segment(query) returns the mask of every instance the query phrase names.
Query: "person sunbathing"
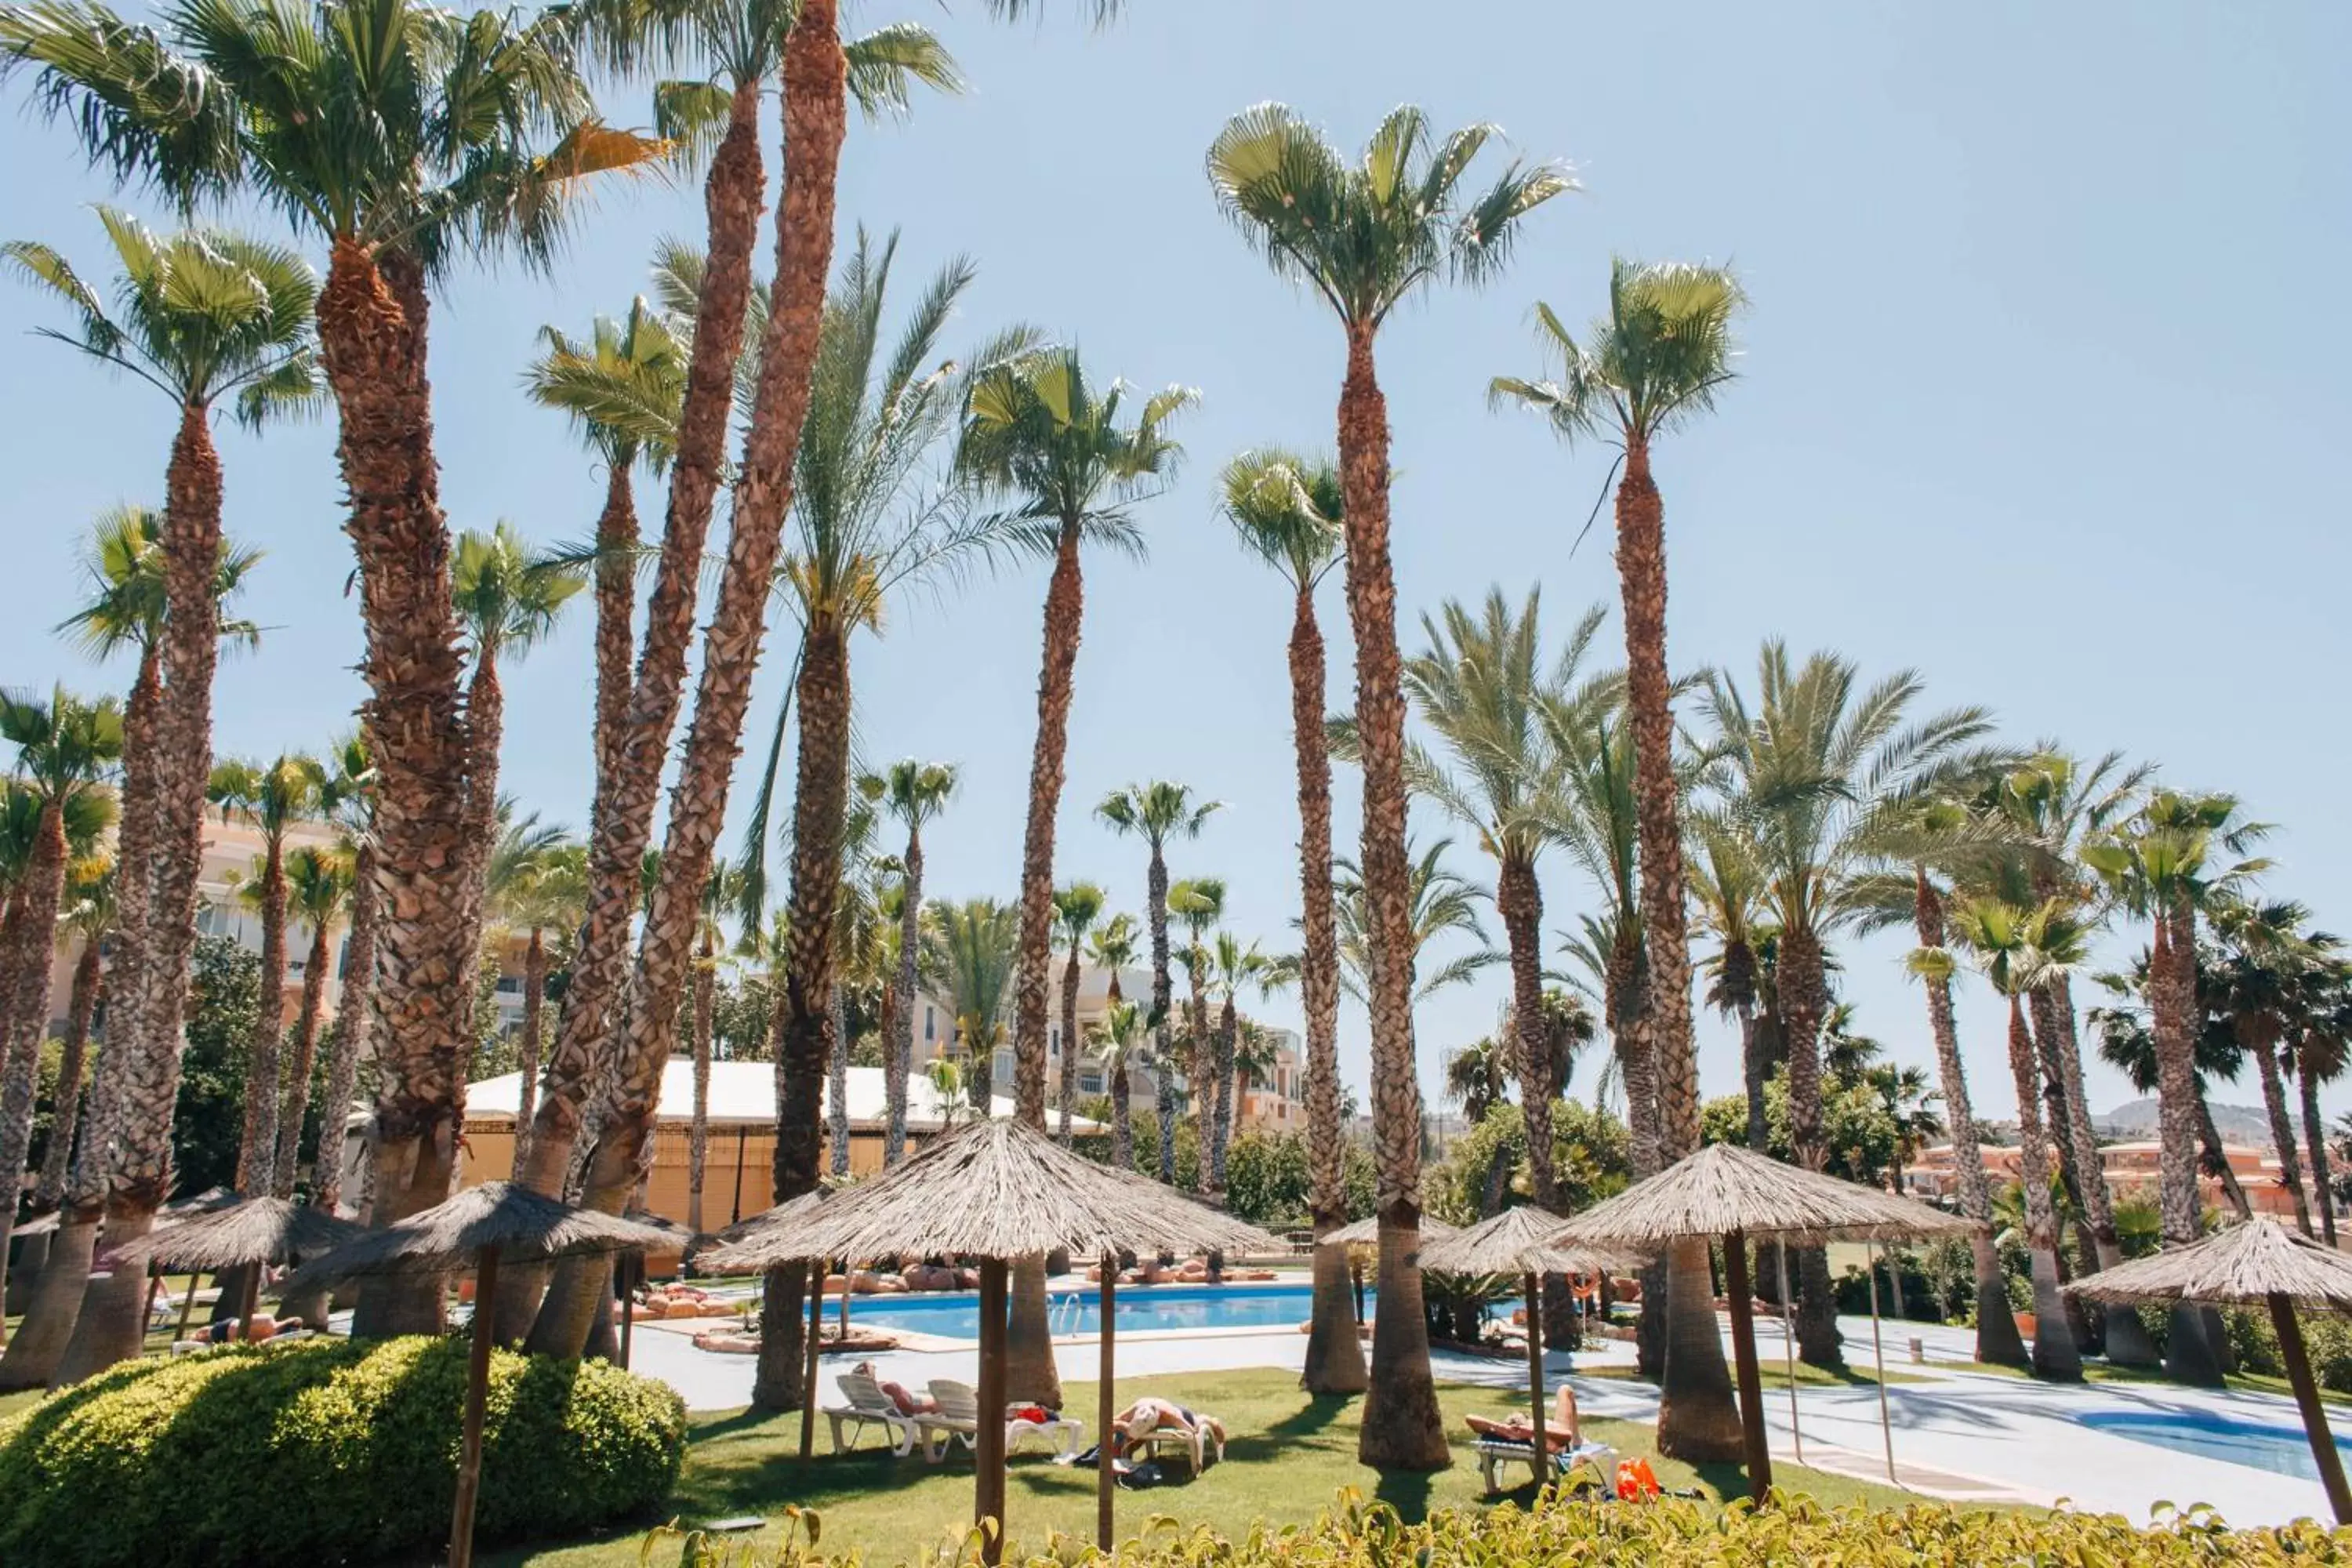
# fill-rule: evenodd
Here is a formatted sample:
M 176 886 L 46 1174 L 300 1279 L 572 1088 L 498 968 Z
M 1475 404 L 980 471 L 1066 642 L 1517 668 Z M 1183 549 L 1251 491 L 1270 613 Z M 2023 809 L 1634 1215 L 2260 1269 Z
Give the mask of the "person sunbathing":
M 1552 1415 L 1546 1426 L 1547 1448 L 1565 1450 L 1581 1447 L 1580 1426 L 1577 1405 L 1572 1390 L 1564 1384 L 1558 1388 Z M 1474 1414 L 1465 1419 L 1475 1435 L 1504 1441 L 1530 1445 L 1534 1439 L 1534 1426 L 1527 1416 L 1515 1415 L 1506 1421 L 1499 1422 Z
M 1191 1445 L 1196 1437 L 1207 1439 L 1205 1446 L 1221 1459 L 1226 1439 L 1226 1428 L 1217 1417 L 1201 1415 L 1169 1401 L 1148 1397 L 1137 1401 L 1114 1418 L 1109 1437 L 1113 1459 L 1125 1458 L 1139 1447 L 1160 1439 L 1173 1439 Z
M 929 1394 L 915 1394 L 900 1383 L 880 1380 L 872 1363 L 868 1361 L 858 1363 L 853 1370 L 856 1373 L 874 1379 L 878 1389 L 890 1401 L 903 1416 L 935 1412 L 938 1407 L 936 1400 Z

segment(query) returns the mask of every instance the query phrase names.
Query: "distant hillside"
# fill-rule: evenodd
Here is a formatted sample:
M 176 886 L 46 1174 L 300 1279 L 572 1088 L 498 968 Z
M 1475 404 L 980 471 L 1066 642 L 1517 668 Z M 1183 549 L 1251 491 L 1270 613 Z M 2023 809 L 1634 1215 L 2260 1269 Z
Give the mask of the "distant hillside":
M 2093 1121 L 2100 1133 L 2121 1140 L 2153 1139 L 2158 1133 L 2158 1108 L 2156 1098 L 2136 1100 L 2105 1113 L 2094 1113 Z M 2266 1146 L 2270 1140 L 2267 1117 L 2261 1109 L 2214 1102 L 2210 1107 L 2215 1124 L 2226 1142 Z

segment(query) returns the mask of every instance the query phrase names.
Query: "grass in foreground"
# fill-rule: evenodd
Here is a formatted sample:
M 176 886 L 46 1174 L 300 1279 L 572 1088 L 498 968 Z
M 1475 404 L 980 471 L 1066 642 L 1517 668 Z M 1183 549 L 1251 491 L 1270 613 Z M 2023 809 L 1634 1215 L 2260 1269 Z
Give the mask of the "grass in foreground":
M 1223 1418 L 1232 1433 L 1227 1459 L 1197 1480 L 1118 1495 L 1117 1529 L 1122 1538 L 1142 1531 L 1154 1515 L 1169 1515 L 1239 1538 L 1256 1521 L 1310 1523 L 1344 1485 L 1390 1502 L 1412 1521 L 1439 1508 L 1476 1506 L 1485 1500 L 1461 1417 L 1471 1411 L 1499 1416 L 1526 1407 L 1525 1394 L 1442 1384 L 1439 1394 L 1457 1446 L 1454 1468 L 1433 1475 L 1380 1475 L 1355 1461 L 1361 1401 L 1308 1396 L 1285 1371 L 1245 1371 L 1122 1381 L 1121 1400 L 1156 1392 Z M 776 1522 L 788 1503 L 818 1511 L 828 1557 L 859 1548 L 876 1564 L 899 1563 L 968 1527 L 971 1504 L 972 1461 L 961 1452 L 940 1467 L 876 1449 L 835 1458 L 821 1425 L 814 1464 L 798 1462 L 798 1416 L 765 1417 L 748 1411 L 697 1418 L 674 1511 L 687 1526 L 731 1516 L 759 1513 Z M 1091 1538 L 1095 1513 L 1095 1474 L 1055 1466 L 1034 1449 L 1013 1461 L 1007 1488 L 1012 1539 L 1038 1545 L 1054 1531 Z M 1653 1429 L 1627 1422 L 1587 1421 L 1587 1430 L 1629 1457 L 1650 1456 L 1663 1486 L 1696 1487 L 1712 1499 L 1745 1493 L 1744 1471 L 1735 1464 L 1695 1468 L 1654 1457 Z M 643 1530 L 634 1529 L 593 1542 L 510 1551 L 485 1557 L 491 1563 L 553 1568 L 637 1568 Z M 1777 1465 L 1779 1484 L 1826 1501 L 1899 1506 L 1913 1500 L 1893 1490 L 1792 1466 Z M 1066 1384 L 1068 1406 L 1094 1426 L 1094 1385 Z M 772 1543 L 782 1533 L 773 1521 L 755 1538 Z

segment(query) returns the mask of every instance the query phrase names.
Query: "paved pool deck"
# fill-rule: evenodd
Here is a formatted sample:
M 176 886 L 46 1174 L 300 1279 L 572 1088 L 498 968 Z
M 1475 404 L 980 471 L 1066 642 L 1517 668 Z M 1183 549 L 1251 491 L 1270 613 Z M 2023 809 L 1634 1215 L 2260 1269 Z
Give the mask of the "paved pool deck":
M 2158 1384 L 2052 1385 L 1966 1370 L 1973 1337 L 1965 1330 L 1890 1321 L 1885 1331 L 1889 1371 L 1921 1381 L 1890 1384 L 1885 1391 L 1899 1476 L 1905 1487 L 1931 1498 L 2072 1506 L 2147 1522 L 2160 1504 L 2211 1504 L 2230 1522 L 2252 1527 L 2325 1512 L 2317 1482 L 2178 1451 L 2082 1425 L 2082 1415 L 2223 1415 L 2300 1434 L 2293 1401 L 2265 1394 L 2194 1390 Z M 1868 1480 L 1887 1479 L 1875 1385 L 1799 1389 L 1793 1428 L 1789 1390 L 1771 1382 L 1782 1352 L 1778 1321 L 1758 1320 L 1759 1351 L 1765 1363 L 1767 1430 L 1777 1458 L 1795 1460 L 1801 1435 L 1807 1464 Z M 1307 1339 L 1300 1331 L 1228 1331 L 1122 1336 L 1117 1359 L 1122 1378 L 1249 1368 L 1298 1371 Z M 735 1409 L 749 1403 L 753 1358 L 699 1352 L 684 1334 L 647 1324 L 634 1338 L 635 1368 L 673 1384 L 695 1411 Z M 1549 1355 L 1551 1375 L 1571 1378 L 1582 1409 L 1592 1415 L 1654 1424 L 1657 1394 L 1645 1384 L 1575 1375 L 1578 1369 L 1632 1364 L 1631 1345 L 1597 1341 L 1574 1356 Z M 901 1349 L 871 1356 L 882 1376 L 919 1389 L 935 1378 L 977 1381 L 977 1346 Z M 1524 1386 L 1524 1363 L 1438 1351 L 1432 1357 L 1441 1381 L 1515 1389 Z M 1091 1336 L 1056 1341 L 1056 1362 L 1064 1379 L 1092 1382 L 1097 1371 L 1097 1343 Z M 1870 1320 L 1841 1319 L 1850 1361 L 1869 1365 Z M 828 1354 L 820 1375 L 829 1392 L 833 1376 L 860 1357 Z M 1907 1359 L 1911 1338 L 1922 1341 L 1924 1363 Z

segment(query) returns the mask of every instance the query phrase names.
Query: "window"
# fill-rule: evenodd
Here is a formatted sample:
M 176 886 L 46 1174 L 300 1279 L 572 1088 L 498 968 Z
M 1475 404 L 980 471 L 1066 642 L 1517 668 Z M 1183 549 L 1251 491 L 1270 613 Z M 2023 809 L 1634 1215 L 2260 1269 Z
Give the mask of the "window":
M 992 1075 L 997 1085 L 1008 1085 L 1011 1081 L 1014 1071 L 1013 1054 L 1007 1050 L 999 1050 L 993 1054 Z
M 1058 1026 L 1049 1028 L 1049 1057 L 1058 1058 L 1060 1052 L 1060 1037 Z
M 925 1008 L 924 1024 L 924 1039 L 929 1043 L 936 1038 L 936 1025 L 935 1009 L 928 1004 Z
M 1079 1089 L 1081 1093 L 1089 1096 L 1098 1095 L 1104 1092 L 1104 1078 L 1100 1072 L 1084 1072 L 1079 1075 Z

